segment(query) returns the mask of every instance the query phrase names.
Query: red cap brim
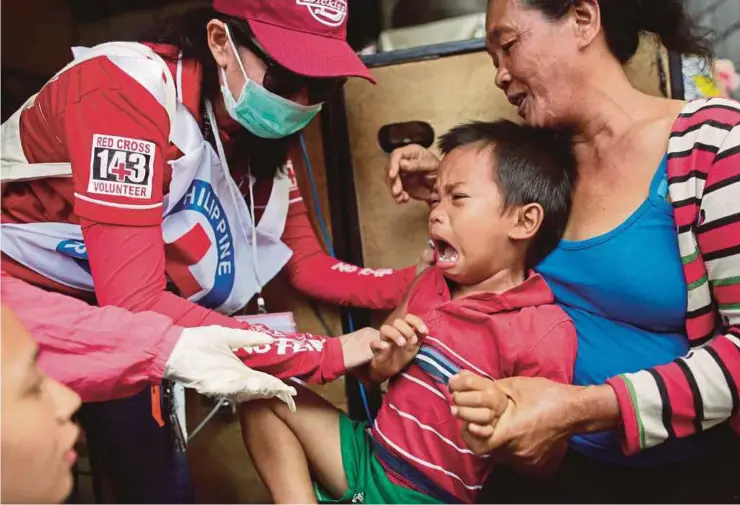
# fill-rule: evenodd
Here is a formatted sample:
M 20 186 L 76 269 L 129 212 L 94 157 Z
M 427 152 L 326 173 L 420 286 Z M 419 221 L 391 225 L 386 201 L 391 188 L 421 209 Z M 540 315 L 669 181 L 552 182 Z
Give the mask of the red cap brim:
M 360 58 L 345 41 L 337 39 L 288 29 L 249 19 L 249 24 L 260 45 L 266 50 L 269 55 L 286 68 L 298 74 L 310 77 L 359 77 L 374 83 L 376 82 Z

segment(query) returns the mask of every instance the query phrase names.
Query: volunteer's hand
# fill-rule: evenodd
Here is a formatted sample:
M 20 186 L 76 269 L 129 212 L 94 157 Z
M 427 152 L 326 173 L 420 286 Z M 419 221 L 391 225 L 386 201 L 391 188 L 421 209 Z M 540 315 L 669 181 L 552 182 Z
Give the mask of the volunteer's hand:
M 396 203 L 406 203 L 410 198 L 426 201 L 430 199 L 436 178 L 439 160 L 432 152 L 417 144 L 411 144 L 394 150 L 390 155 L 387 170 L 387 181 L 392 196 Z
M 370 363 L 370 369 L 371 379 L 375 382 L 382 382 L 398 373 L 411 362 L 419 350 L 423 340 L 428 334 L 428 329 L 420 318 L 412 314 L 407 314 L 403 319 L 397 318 L 389 325 L 383 325 L 380 330 L 380 338 L 372 343 L 373 358 Z
M 296 390 L 273 376 L 249 368 L 234 354 L 233 349 L 270 344 L 273 340 L 270 335 L 250 330 L 243 330 L 214 326 L 185 328 L 165 367 L 164 377 L 182 384 L 206 396 L 227 396 L 238 402 L 259 399 L 279 398 L 287 404 L 291 410 L 295 411 L 295 404 L 292 396 L 296 395 Z
M 372 357 L 371 343 L 379 338 L 378 330 L 368 327 L 350 333 L 339 336 L 343 350 L 345 369 L 350 370 L 368 363 Z
M 430 240 L 427 244 L 418 263 L 416 267 L 416 275 L 418 275 L 424 271 L 431 266 L 435 264 L 436 260 L 436 255 L 434 247 L 434 243 Z

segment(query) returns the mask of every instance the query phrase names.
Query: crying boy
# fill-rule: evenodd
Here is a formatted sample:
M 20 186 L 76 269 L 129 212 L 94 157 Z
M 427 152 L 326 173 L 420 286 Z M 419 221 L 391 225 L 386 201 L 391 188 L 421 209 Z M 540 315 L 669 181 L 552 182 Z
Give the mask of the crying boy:
M 304 390 L 298 394 L 296 414 L 276 400 L 244 403 L 243 437 L 259 473 L 277 503 L 341 502 L 388 503 L 473 503 L 492 468 L 492 457 L 475 455 L 462 440 L 463 423 L 453 414 L 454 400 L 448 388 L 449 379 L 464 369 L 491 379 L 518 376 L 538 376 L 565 383 L 571 382 L 576 352 L 576 331 L 566 313 L 555 304 L 553 295 L 543 278 L 531 269 L 558 244 L 567 223 L 575 174 L 575 162 L 568 139 L 549 131 L 501 121 L 460 125 L 441 137 L 439 144 L 443 157 L 430 203 L 429 230 L 437 262 L 417 277 L 403 302 L 380 330 L 381 339 L 372 342 L 373 356 L 366 375 L 375 384 L 391 379 L 373 426 L 353 420 L 316 395 Z

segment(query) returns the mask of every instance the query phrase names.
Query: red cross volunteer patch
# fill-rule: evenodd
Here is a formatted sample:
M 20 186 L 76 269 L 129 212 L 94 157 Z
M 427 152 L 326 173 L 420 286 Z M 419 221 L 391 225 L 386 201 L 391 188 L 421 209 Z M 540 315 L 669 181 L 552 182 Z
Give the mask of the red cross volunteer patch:
M 94 134 L 93 138 L 90 173 L 87 191 L 91 193 L 118 196 L 127 198 L 152 199 L 152 194 L 153 165 L 155 153 L 155 143 L 143 140 L 109 135 Z

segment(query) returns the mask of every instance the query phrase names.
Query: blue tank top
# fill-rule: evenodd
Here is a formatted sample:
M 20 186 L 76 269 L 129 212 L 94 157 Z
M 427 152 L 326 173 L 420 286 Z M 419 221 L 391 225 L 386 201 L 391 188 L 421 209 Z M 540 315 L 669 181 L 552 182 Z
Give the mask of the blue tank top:
M 689 348 L 684 326 L 687 303 L 687 289 L 678 248 L 676 228 L 671 206 L 666 199 L 667 189 L 666 160 L 664 157 L 651 182 L 649 196 L 634 213 L 612 231 L 583 241 L 562 240 L 557 247 L 537 268 L 550 285 L 557 302 L 573 319 L 578 335 L 578 349 L 573 381 L 580 385 L 603 384 L 606 379 L 621 373 L 634 372 L 669 362 L 686 354 Z M 631 457 L 624 456 L 620 448 L 620 439 L 617 433 L 609 431 L 574 437 L 571 442 L 573 449 L 599 460 L 628 466 L 649 466 L 696 457 L 702 449 L 701 435 L 668 442 Z

